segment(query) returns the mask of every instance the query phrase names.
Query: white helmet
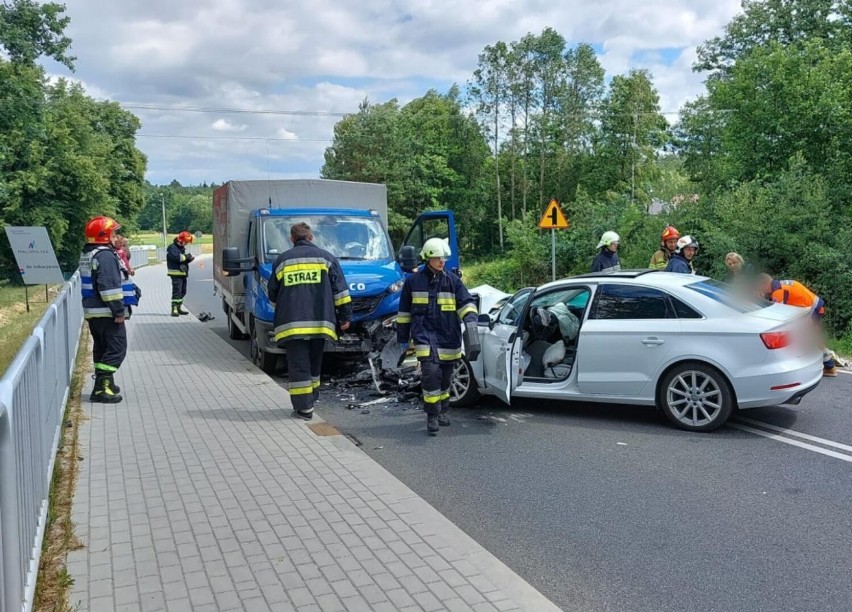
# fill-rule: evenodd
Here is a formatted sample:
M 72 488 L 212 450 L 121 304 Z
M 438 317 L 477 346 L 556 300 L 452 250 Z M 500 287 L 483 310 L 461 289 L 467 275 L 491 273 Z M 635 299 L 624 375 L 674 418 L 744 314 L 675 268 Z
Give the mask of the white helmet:
M 607 231 L 603 233 L 603 234 L 596 248 L 600 248 L 611 245 L 613 243 L 620 242 L 620 237 L 616 232 L 612 231 Z
M 446 240 L 436 237 L 426 240 L 421 250 L 420 256 L 423 260 L 427 260 L 431 258 L 442 257 L 447 257 L 451 256 L 451 250 Z
M 676 252 L 681 253 L 684 248 L 689 247 L 694 247 L 697 251 L 699 248 L 699 243 L 695 238 L 690 235 L 685 235 L 677 240 L 676 247 Z

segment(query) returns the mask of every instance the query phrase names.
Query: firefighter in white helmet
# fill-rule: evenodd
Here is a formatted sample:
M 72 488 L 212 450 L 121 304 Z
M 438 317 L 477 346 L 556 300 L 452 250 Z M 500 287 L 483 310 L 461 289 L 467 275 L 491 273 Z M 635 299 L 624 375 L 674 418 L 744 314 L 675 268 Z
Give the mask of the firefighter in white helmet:
M 397 319 L 397 339 L 404 349 L 408 349 L 409 341 L 414 342 L 415 352 L 421 366 L 421 383 L 424 409 L 427 414 L 427 433 L 437 435 L 440 426 L 450 426 L 448 415 L 451 379 L 456 364 L 462 357 L 462 322 L 465 326 L 464 336 L 467 360 L 475 362 L 480 350 L 477 329 L 477 308 L 474 300 L 458 276 L 445 269 L 445 261 L 451 254 L 448 244 L 440 238 L 430 238 L 424 244 L 419 255 L 425 264 L 405 281 L 401 294 Z
M 592 267 L 591 272 L 611 271 L 617 271 L 621 269 L 620 261 L 617 253 L 620 243 L 620 237 L 615 231 L 606 231 L 603 234 L 597 246 L 599 253 L 595 258 Z

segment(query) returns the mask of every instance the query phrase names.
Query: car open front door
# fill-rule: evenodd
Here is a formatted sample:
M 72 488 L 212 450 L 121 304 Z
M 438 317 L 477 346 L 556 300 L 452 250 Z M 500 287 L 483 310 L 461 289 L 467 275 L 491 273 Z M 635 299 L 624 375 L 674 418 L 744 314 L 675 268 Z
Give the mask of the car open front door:
M 513 295 L 501 309 L 492 325 L 481 334 L 482 345 L 483 375 L 485 386 L 497 397 L 509 404 L 512 390 L 517 386 L 520 379 L 518 372 L 521 367 L 521 354 L 523 339 L 519 330 L 526 304 L 533 292 L 533 288 L 525 288 Z

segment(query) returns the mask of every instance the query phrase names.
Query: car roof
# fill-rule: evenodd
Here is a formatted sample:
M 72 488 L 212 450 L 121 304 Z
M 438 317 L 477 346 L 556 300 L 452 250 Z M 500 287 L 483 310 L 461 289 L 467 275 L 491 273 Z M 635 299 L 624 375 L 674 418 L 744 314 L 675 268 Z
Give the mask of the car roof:
M 597 283 L 606 282 L 626 282 L 631 285 L 633 281 L 658 287 L 679 287 L 696 282 L 707 280 L 707 277 L 695 275 L 669 272 L 650 269 L 631 269 L 608 272 L 587 273 L 570 277 L 567 277 L 540 285 L 539 289 L 557 287 L 580 280 L 585 281 L 593 281 Z

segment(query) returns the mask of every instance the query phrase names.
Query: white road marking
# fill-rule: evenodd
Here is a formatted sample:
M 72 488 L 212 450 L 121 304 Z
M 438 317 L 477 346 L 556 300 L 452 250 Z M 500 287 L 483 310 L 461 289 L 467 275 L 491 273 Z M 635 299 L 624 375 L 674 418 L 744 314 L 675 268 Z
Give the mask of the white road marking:
M 780 427 L 749 418 L 741 417 L 737 417 L 735 421 L 743 422 L 765 428 L 780 433 L 800 438 L 842 450 L 852 453 L 852 446 L 846 445 L 822 438 L 803 433 L 793 430 Z
M 728 426 L 738 429 L 774 440 L 818 453 L 852 463 L 852 455 L 847 455 L 793 439 L 745 425 L 734 422 L 729 422 Z

